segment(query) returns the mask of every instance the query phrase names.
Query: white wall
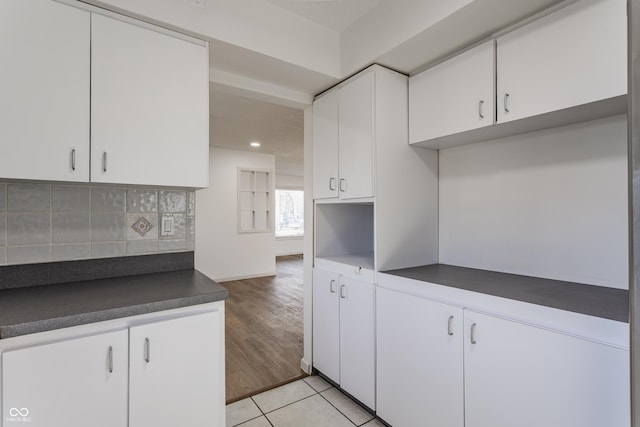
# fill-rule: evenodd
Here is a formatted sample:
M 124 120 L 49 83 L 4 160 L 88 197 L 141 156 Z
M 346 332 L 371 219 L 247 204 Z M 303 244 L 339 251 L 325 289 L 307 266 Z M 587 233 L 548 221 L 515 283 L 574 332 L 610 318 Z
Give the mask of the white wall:
M 275 242 L 274 233 L 237 233 L 237 181 L 238 167 L 275 170 L 275 156 L 263 154 L 210 147 L 210 187 L 196 192 L 196 235 L 195 268 L 215 280 L 220 281 L 275 275 Z
M 280 189 L 299 190 L 304 190 L 304 177 L 302 176 L 280 175 L 276 175 L 276 188 Z
M 257 52 L 271 57 L 334 77 L 339 77 L 339 33 L 333 31 L 262 0 L 202 0 L 206 8 L 192 7 L 187 0 L 87 0 L 90 3 L 148 18 L 154 21 Z
M 439 22 L 473 1 L 474 0 L 451 0 L 438 2 L 424 1 L 383 1 L 360 18 L 341 34 L 341 68 L 343 76 L 349 75 L 379 57 Z M 425 54 L 416 52 L 423 59 Z
M 313 201 L 311 196 L 305 198 L 304 209 L 304 216 L 305 220 L 304 229 L 304 234 L 310 238 L 304 239 L 304 258 L 303 262 L 304 270 L 304 293 L 303 297 L 304 311 L 304 354 L 301 363 L 301 369 L 310 375 L 313 363 L 312 356 L 312 320 L 313 298 L 312 278 L 313 274 L 313 240 L 310 236 L 313 236 Z M 304 185 L 305 194 L 311 195 L 313 190 L 313 170 L 312 127 L 313 123 L 312 116 L 312 107 L 310 106 L 304 109 L 304 168 L 305 172 Z
M 439 262 L 445 264 L 456 265 L 626 289 L 628 285 L 627 140 L 626 115 L 589 122 L 440 151 L 440 213 Z
M 304 246 L 304 237 L 280 237 L 275 239 L 275 255 L 278 256 L 294 255 L 303 254 Z

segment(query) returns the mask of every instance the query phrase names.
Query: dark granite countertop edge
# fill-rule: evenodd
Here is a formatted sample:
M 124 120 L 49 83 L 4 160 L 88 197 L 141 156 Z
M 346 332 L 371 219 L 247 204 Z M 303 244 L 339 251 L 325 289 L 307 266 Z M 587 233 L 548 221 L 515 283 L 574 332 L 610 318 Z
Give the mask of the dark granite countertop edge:
M 386 271 L 382 273 L 459 289 L 548 307 L 581 314 L 588 315 L 621 322 L 629 323 L 629 295 L 627 290 L 548 279 L 501 272 L 440 264 L 434 264 Z M 468 276 L 476 275 L 477 281 Z
M 224 300 L 228 298 L 228 291 L 225 289 L 219 291 L 198 295 L 166 300 L 157 301 L 146 303 L 91 312 L 82 313 L 56 318 L 38 320 L 29 322 L 11 325 L 4 325 L 0 326 L 0 339 L 4 339 L 29 334 L 100 322 L 180 308 Z

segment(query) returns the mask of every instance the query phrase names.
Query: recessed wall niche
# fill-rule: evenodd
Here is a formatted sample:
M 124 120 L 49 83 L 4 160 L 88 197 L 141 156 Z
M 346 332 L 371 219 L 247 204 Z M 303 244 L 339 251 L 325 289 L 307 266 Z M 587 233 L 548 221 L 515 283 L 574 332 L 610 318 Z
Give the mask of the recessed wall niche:
M 238 168 L 238 233 L 250 233 L 273 232 L 273 225 L 274 221 L 273 214 L 274 207 L 273 174 L 273 170 Z

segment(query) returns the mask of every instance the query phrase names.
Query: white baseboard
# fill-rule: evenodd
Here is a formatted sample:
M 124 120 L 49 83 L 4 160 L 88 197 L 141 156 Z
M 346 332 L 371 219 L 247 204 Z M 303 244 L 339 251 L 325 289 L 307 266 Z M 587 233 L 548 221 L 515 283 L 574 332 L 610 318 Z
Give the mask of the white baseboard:
M 312 368 L 310 364 L 303 358 L 302 357 L 300 367 L 302 371 L 310 375 L 311 373 Z
M 219 282 L 232 281 L 250 279 L 255 278 L 266 277 L 275 276 L 276 274 L 275 270 L 273 271 L 264 273 L 247 275 L 241 276 L 226 277 L 220 278 L 212 278 L 213 281 Z

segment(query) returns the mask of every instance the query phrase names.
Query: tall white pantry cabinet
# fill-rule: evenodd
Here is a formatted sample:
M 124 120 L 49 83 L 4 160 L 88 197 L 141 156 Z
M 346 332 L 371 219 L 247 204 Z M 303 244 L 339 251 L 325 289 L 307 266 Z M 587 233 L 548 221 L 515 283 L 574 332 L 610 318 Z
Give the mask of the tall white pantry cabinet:
M 313 351 L 314 367 L 368 407 L 375 409 L 375 382 L 374 271 L 437 262 L 437 151 L 410 147 L 407 143 L 407 76 L 376 65 L 368 68 L 316 98 L 313 107 L 313 161 L 315 224 L 314 242 L 315 246 L 313 294 Z M 409 205 L 412 209 L 398 209 Z

